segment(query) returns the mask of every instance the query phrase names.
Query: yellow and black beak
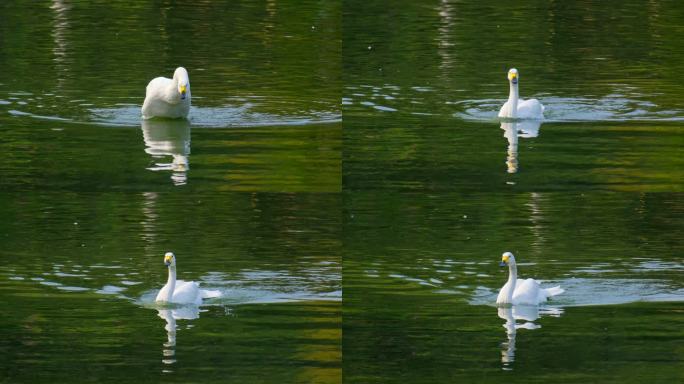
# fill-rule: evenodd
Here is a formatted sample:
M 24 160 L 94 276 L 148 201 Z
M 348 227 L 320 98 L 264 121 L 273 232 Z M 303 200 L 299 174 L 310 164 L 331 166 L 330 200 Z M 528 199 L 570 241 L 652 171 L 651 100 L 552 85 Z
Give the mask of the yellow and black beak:
M 511 82 L 515 84 L 518 80 L 518 74 L 514 72 L 509 72 L 508 77 Z
M 507 255 L 503 255 L 500 263 L 500 267 L 503 267 L 508 265 L 509 260 L 509 256 Z
M 167 267 L 171 265 L 172 260 L 172 256 L 168 255 L 167 254 L 164 258 L 164 263 Z
M 187 87 L 184 85 L 180 85 L 179 90 L 181 95 L 181 99 L 185 99 L 187 91 Z

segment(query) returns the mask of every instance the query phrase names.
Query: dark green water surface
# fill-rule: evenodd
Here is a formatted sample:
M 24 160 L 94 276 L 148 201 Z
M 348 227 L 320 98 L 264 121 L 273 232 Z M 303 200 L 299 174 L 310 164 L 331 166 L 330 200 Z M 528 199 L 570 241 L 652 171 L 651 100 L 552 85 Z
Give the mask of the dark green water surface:
M 177 382 L 182 383 L 341 383 L 341 218 L 340 3 L 297 2 L 296 7 L 274 2 L 187 2 L 183 4 L 126 2 L 53 2 L 3 2 L 0 6 L 0 149 L 5 157 L 0 167 L 0 306 L 0 383 L 116 382 L 121 383 Z M 177 65 L 189 69 L 193 98 L 189 121 L 139 120 L 146 84 L 155 76 L 171 77 Z M 179 276 L 222 294 L 198 307 L 161 308 L 153 303 L 157 290 L 166 282 L 165 251 L 176 252 Z
M 684 381 L 682 243 L 684 220 L 683 126 L 684 98 L 678 74 L 684 71 L 683 8 L 676 2 L 606 4 L 591 2 L 522 2 L 402 1 L 389 6 L 379 2 L 348 1 L 343 5 L 343 139 L 344 241 L 343 371 L 346 383 L 424 383 L 447 382 L 480 383 L 668 383 Z M 519 278 L 537 278 L 545 286 L 561 285 L 566 292 L 541 307 L 498 310 L 493 303 L 509 272 L 497 266 L 505 250 L 517 254 Z M 507 70 L 512 67 L 519 69 L 521 98 L 537 98 L 546 108 L 543 122 L 500 122 L 496 114 L 508 96 Z
M 666 382 L 681 376 L 682 359 L 681 338 L 683 284 L 680 231 L 684 211 L 679 194 L 661 193 L 429 193 L 359 192 L 345 196 L 343 349 L 345 377 L 352 382 L 430 382 L 445 380 L 473 382 Z M 567 291 L 539 309 L 530 322 L 518 318 L 518 329 L 513 338 L 513 349 L 509 349 L 505 318 L 500 318 L 494 305 L 498 291 L 506 280 L 508 271 L 497 266 L 503 250 L 517 254 L 519 277 L 543 279 L 542 286 L 560 285 Z
M 684 8 L 679 2 L 503 1 L 264 1 L 121 2 L 5 1 L 0 4 L 0 290 L 0 383 L 437 383 L 684 383 L 684 242 L 684 88 Z M 189 120 L 140 120 L 146 83 L 156 76 L 170 77 L 177 66 L 187 67 L 193 91 Z M 508 274 L 498 264 L 504 251 L 515 252 L 520 277 L 540 279 L 543 286 L 559 285 L 566 291 L 540 307 L 497 308 L 493 303 Z M 197 306 L 159 306 L 153 300 L 168 276 L 162 255 L 175 251 L 179 277 L 221 294 Z M 519 69 L 521 98 L 536 98 L 546 106 L 544 121 L 500 121 L 496 114 L 508 96 L 507 70 Z

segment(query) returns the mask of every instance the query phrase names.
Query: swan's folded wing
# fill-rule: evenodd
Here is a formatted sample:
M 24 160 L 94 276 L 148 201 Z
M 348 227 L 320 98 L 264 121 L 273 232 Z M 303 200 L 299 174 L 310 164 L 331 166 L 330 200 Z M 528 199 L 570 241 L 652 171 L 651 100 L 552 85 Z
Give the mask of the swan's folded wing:
M 498 117 L 507 118 L 505 117 L 509 117 L 512 115 L 511 108 L 510 104 L 511 105 L 510 101 L 506 101 L 503 106 L 502 106 L 498 115 Z
M 507 281 L 505 285 L 501 288 L 497 297 L 497 304 L 512 304 L 506 302 L 508 292 L 509 288 L 509 284 Z
M 175 290 L 174 292 L 182 291 L 187 290 L 199 290 L 199 285 L 197 282 L 191 281 L 177 280 L 176 283 Z
M 548 297 L 554 296 L 557 295 L 561 294 L 566 291 L 559 286 L 555 286 L 550 288 L 544 289 Z
M 146 88 L 146 97 L 152 96 L 159 97 L 163 95 L 163 91 L 172 83 L 172 79 L 167 78 L 163 77 L 158 77 L 151 80 L 148 84 Z
M 201 289 L 200 291 L 202 299 L 216 298 L 222 296 L 222 295 L 221 291 L 217 290 L 211 290 Z
M 543 119 L 543 114 L 544 108 L 542 104 L 536 99 L 528 99 L 519 101 L 517 110 L 519 119 Z
M 524 279 L 526 280 L 519 279 L 517 280 L 515 290 L 513 296 L 513 304 L 532 305 L 537 305 L 539 302 L 539 283 L 533 279 Z
M 168 283 L 164 285 L 158 293 L 155 299 L 155 301 L 165 301 L 165 299 L 168 294 L 168 290 L 169 288 Z
M 173 298 L 174 303 L 194 303 L 201 304 L 201 297 L 199 291 L 199 286 L 196 282 L 192 281 L 188 281 L 178 280 L 174 291 Z

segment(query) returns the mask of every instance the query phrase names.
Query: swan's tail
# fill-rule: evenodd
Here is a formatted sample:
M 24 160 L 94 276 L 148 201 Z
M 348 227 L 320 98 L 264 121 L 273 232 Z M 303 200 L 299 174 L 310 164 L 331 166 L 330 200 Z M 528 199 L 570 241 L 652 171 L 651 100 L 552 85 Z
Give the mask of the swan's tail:
M 554 286 L 556 287 L 547 288 L 546 290 L 548 297 L 559 295 L 565 292 L 566 291 L 559 286 Z
M 201 298 L 203 299 L 216 298 L 222 296 L 222 295 L 221 291 L 217 290 L 209 290 L 201 289 Z

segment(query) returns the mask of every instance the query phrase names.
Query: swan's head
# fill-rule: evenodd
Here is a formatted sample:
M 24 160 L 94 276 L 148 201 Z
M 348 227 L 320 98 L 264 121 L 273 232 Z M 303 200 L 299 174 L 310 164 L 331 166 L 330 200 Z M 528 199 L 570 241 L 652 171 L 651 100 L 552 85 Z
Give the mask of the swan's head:
M 513 264 L 515 264 L 515 259 L 514 255 L 510 252 L 507 252 L 503 253 L 500 265 L 501 267 Z
M 181 99 L 185 99 L 190 88 L 189 81 L 189 77 L 186 69 L 182 67 L 178 67 L 174 73 L 174 79 L 177 80 L 178 87 L 178 91 L 181 95 Z
M 176 265 L 175 256 L 172 252 L 166 252 L 164 258 L 164 264 L 168 267 L 174 266 Z
M 511 68 L 508 72 L 508 77 L 509 81 L 513 84 L 517 84 L 519 75 L 517 69 L 513 68 Z

